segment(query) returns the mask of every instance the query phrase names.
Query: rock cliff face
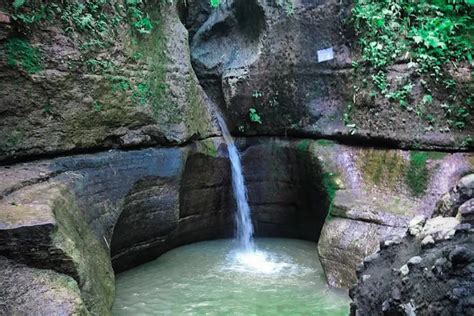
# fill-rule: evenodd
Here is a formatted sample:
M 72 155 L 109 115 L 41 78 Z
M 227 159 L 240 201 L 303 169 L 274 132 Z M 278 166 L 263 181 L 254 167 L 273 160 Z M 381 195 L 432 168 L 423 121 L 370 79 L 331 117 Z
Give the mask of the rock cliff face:
M 149 6 L 143 9 L 155 25 L 150 34 L 141 34 L 136 31 L 130 18 L 131 7 L 122 0 L 113 0 L 99 6 L 94 0 L 84 4 L 74 1 L 51 1 L 47 4 L 27 3 L 27 7 L 15 12 L 8 1 L 0 3 L 0 15 L 6 18 L 0 21 L 0 114 L 2 118 L 0 125 L 0 160 L 35 155 L 48 155 L 72 151 L 76 152 L 102 148 L 147 146 L 159 144 L 180 144 L 196 138 L 204 138 L 217 132 L 211 121 L 208 102 L 199 85 L 190 63 L 187 31 L 179 19 L 176 7 L 171 5 L 163 5 L 158 1 L 150 1 Z M 19 13 L 39 20 L 31 26 L 17 17 Z M 87 16 L 90 24 L 81 26 L 82 16 Z
M 352 1 L 327 0 L 319 1 L 228 0 L 210 13 L 208 18 L 196 32 L 196 26 L 205 16 L 199 4 L 190 4 L 188 24 L 192 32 L 191 51 L 193 64 L 202 86 L 221 108 L 229 118 L 231 130 L 242 135 L 285 135 L 338 138 L 347 141 L 378 145 L 416 148 L 459 148 L 473 133 L 474 126 L 470 122 L 464 131 L 453 130 L 447 133 L 412 111 L 405 111 L 397 104 L 391 104 L 382 98 L 370 97 L 374 92 L 366 87 L 354 92 L 354 86 L 360 87 L 363 80 L 367 80 L 354 72 L 351 62 L 360 59 L 353 28 L 349 24 Z M 414 77 L 408 65 L 409 60 L 402 60 L 388 71 L 389 85 L 396 86 L 399 78 Z M 444 113 L 438 111 L 439 107 L 431 106 L 425 110 L 436 121 L 445 122 Z M 417 78 L 413 95 L 413 104 L 421 104 L 423 96 L 421 85 Z M 469 80 L 459 74 L 457 84 L 465 87 L 465 92 L 472 88 Z M 261 117 L 261 124 L 250 119 L 250 108 Z M 326 49 L 330 49 L 328 62 L 320 56 Z M 434 103 L 446 102 L 446 95 L 441 94 Z M 469 73 L 469 67 L 460 69 L 459 73 Z

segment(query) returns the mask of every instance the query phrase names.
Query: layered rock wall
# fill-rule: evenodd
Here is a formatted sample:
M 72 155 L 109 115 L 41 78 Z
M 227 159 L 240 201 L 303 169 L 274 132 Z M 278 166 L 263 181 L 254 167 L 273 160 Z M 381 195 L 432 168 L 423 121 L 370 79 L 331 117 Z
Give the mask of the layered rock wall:
M 177 148 L 162 148 L 126 151 L 110 151 L 106 153 L 72 156 L 1 167 L 0 174 L 5 181 L 0 185 L 0 255 L 6 258 L 13 269 L 5 269 L 2 276 L 7 280 L 11 279 L 24 264 L 41 278 L 39 269 L 50 271 L 68 284 L 66 276 L 74 280 L 76 292 L 80 291 L 84 309 L 91 313 L 107 314 L 113 299 L 114 273 L 124 270 L 153 259 L 168 250 L 183 244 L 233 235 L 235 207 L 230 184 L 230 168 L 225 144 L 219 137 Z M 323 169 L 318 161 L 298 150 L 291 142 L 265 139 L 247 141 L 243 138 L 240 142 L 255 227 L 257 235 L 300 238 L 317 241 L 329 204 L 329 199 L 322 183 Z M 25 311 L 33 307 L 27 304 L 19 309 L 15 300 L 5 306 L 6 311 Z M 65 305 L 73 309 L 80 305 L 72 293 Z M 53 295 L 50 288 L 45 295 Z
M 69 1 L 28 2 L 16 11 L 9 2 L 0 3 L 0 16 L 6 17 L 0 21 L 0 117 L 0 160 L 32 156 L 57 155 L 64 152 L 81 152 L 108 148 L 149 146 L 159 144 L 181 144 L 193 139 L 204 138 L 217 133 L 216 126 L 211 122 L 210 105 L 199 85 L 190 63 L 187 31 L 179 19 L 176 6 L 150 0 L 146 7 L 137 8 L 121 0 L 113 0 L 106 3 Z M 139 31 L 130 13 L 135 9 L 140 9 L 143 16 L 153 23 L 151 30 Z M 33 18 L 31 24 L 23 20 Z

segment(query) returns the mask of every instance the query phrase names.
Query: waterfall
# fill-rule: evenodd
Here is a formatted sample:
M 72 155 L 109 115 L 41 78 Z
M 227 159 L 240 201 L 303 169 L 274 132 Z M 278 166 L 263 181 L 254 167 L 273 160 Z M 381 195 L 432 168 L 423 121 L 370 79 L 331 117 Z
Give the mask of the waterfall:
M 248 203 L 248 199 L 239 152 L 223 118 L 217 113 L 217 118 L 225 141 L 227 145 L 229 157 L 231 163 L 232 179 L 232 186 L 235 199 L 237 206 L 237 211 L 235 216 L 236 226 L 236 237 L 239 243 L 240 248 L 245 251 L 253 251 L 255 248 L 253 238 L 253 227 L 251 219 L 251 211 Z

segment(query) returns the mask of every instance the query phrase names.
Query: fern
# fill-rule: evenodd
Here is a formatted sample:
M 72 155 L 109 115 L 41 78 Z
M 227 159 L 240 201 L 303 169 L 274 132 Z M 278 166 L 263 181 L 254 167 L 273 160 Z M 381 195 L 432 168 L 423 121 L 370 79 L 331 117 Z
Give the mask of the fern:
M 25 4 L 26 0 L 15 0 L 12 5 L 14 5 L 12 6 L 16 9 L 19 9 L 21 7 Z

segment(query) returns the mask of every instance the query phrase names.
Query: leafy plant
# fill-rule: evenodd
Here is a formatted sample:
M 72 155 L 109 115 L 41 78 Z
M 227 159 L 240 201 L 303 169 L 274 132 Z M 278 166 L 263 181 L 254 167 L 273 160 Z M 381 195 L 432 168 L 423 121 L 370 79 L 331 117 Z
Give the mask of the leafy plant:
M 261 98 L 263 95 L 260 91 L 256 90 L 252 93 L 252 97 L 256 99 L 259 98 Z
M 31 46 L 27 40 L 19 38 L 9 38 L 5 44 L 7 56 L 7 65 L 13 66 L 20 67 L 28 73 L 33 74 L 41 70 L 42 70 L 42 64 L 41 55 L 38 49 Z
M 474 143 L 473 138 L 470 136 L 466 136 L 468 137 L 465 137 L 462 141 L 460 145 L 460 147 L 465 148 L 469 147 L 470 146 Z
M 135 90 L 132 94 L 132 99 L 139 103 L 141 105 L 145 105 L 147 102 L 148 98 L 151 94 L 151 90 L 149 85 L 145 83 L 138 83 L 135 88 Z
M 220 0 L 210 0 L 210 4 L 212 8 L 215 8 L 219 6 L 220 2 Z
M 259 114 L 258 114 L 256 109 L 254 108 L 250 108 L 249 111 L 249 117 L 251 121 L 255 123 L 262 124 L 261 118 Z
M 12 4 L 15 9 L 19 9 L 21 7 L 25 4 L 26 0 L 14 0 L 13 4 Z
M 448 66 L 456 68 L 460 63 L 473 63 L 474 24 L 472 20 L 474 16 L 474 0 L 423 0 L 419 1 L 405 0 L 356 0 L 352 13 L 352 21 L 358 37 L 358 45 L 361 51 L 361 60 L 353 62 L 354 70 L 358 72 L 368 73 L 373 83 L 387 100 L 398 102 L 405 108 L 409 110 L 413 108 L 407 105 L 414 85 L 413 79 L 418 77 L 426 93 L 422 101 L 423 106 L 434 106 L 438 104 L 433 100 L 433 92 L 446 90 L 450 94 L 449 99 L 455 100 L 459 92 L 451 74 L 448 70 Z M 414 69 L 414 73 L 400 89 L 397 85 L 390 86 L 387 82 L 387 68 L 400 61 L 408 61 L 409 68 Z M 468 122 L 467 116 L 462 116 L 459 121 L 456 117 L 457 127 L 460 128 Z M 456 107 L 451 103 L 450 108 Z
M 100 102 L 96 101 L 95 101 L 93 105 L 93 110 L 96 112 L 100 112 L 102 109 L 102 104 Z

